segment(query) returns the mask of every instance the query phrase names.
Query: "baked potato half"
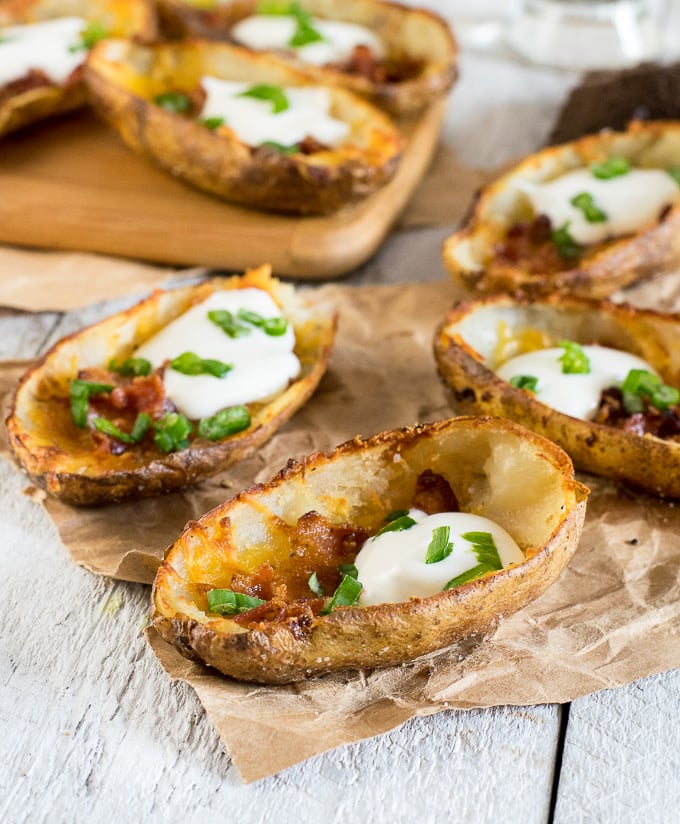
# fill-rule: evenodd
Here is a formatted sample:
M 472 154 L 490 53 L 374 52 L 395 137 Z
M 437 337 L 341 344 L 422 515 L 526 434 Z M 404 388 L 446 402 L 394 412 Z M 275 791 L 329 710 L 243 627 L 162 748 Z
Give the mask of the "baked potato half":
M 570 460 L 560 448 L 511 422 L 487 418 L 460 418 L 380 434 L 365 441 L 357 437 L 327 454 L 313 454 L 299 463 L 291 461 L 271 482 L 248 489 L 189 525 L 168 551 L 155 580 L 152 598 L 152 621 L 159 633 L 185 656 L 203 662 L 234 678 L 263 683 L 287 683 L 339 670 L 380 667 L 402 663 L 488 629 L 503 617 L 523 607 L 554 582 L 578 545 L 588 490 L 575 480 Z M 472 513 L 492 519 L 518 542 L 521 560 L 493 573 L 473 570 L 467 580 L 434 594 L 365 606 L 337 597 L 359 565 L 366 538 L 391 529 L 412 504 L 432 512 L 451 507 L 451 497 L 461 513 Z M 233 614 L 216 614 L 213 601 L 216 592 L 228 592 L 239 607 Z M 445 488 L 444 503 L 429 508 L 420 496 L 424 482 L 429 491 Z M 354 578 L 354 601 L 363 585 Z
M 335 320 L 302 301 L 292 288 L 272 279 L 265 265 L 240 277 L 208 280 L 198 285 L 156 292 L 137 305 L 59 341 L 19 382 L 7 422 L 10 444 L 17 459 L 37 485 L 69 503 L 78 505 L 106 503 L 166 493 L 193 484 L 252 454 L 308 400 L 325 372 L 335 333 Z M 270 297 L 282 315 L 275 321 L 294 333 L 294 354 L 299 361 L 299 372 L 293 379 L 284 374 L 270 395 L 257 401 L 232 403 L 219 424 L 220 414 L 204 416 L 215 425 L 203 423 L 204 414 L 181 414 L 179 395 L 171 394 L 168 369 L 172 369 L 175 381 L 189 375 L 191 400 L 214 391 L 214 383 L 205 383 L 206 376 L 228 379 L 229 365 L 204 357 L 205 370 L 162 358 L 160 368 L 140 356 L 153 337 L 206 300 L 218 301 L 238 293 L 237 302 L 246 291 Z M 180 334 L 180 349 L 197 349 L 202 331 L 188 333 L 187 327 Z M 263 360 L 267 344 L 246 335 L 240 340 Z M 215 333 L 226 336 L 227 327 L 216 325 L 230 314 L 216 309 Z M 246 364 L 246 373 L 256 372 L 258 363 Z M 235 320 L 237 329 L 245 325 Z
M 92 104 L 101 116 L 117 129 L 127 144 L 173 174 L 203 190 L 240 204 L 261 209 L 306 215 L 328 213 L 367 197 L 390 179 L 398 166 L 402 143 L 400 134 L 385 115 L 341 87 L 321 88 L 303 74 L 267 55 L 256 55 L 247 50 L 220 43 L 199 42 L 167 44 L 148 49 L 129 42 L 108 40 L 93 49 L 87 61 L 86 76 Z M 213 116 L 222 106 L 233 107 L 234 117 Z
M 151 42 L 157 35 L 155 10 L 151 0 L 5 0 L 0 6 L 0 95 L 0 136 L 51 116 L 82 107 L 86 101 L 82 67 L 88 50 L 97 40 L 110 36 L 133 38 L 140 41 Z M 32 24 L 54 23 L 60 19 L 71 19 L 74 24 L 58 34 L 45 32 L 43 40 L 30 45 L 30 55 L 20 52 L 16 27 Z M 64 38 L 63 56 L 55 58 L 55 38 Z M 41 56 L 48 57 L 48 63 L 42 63 Z
M 168 35 L 176 37 L 197 36 L 210 39 L 223 39 L 253 48 L 271 50 L 280 58 L 311 75 L 318 83 L 342 85 L 398 117 L 416 114 L 448 92 L 457 78 L 457 47 L 450 29 L 442 18 L 430 11 L 379 0 L 303 0 L 299 2 L 265 2 L 255 0 L 157 0 L 161 22 Z M 343 39 L 342 46 L 336 44 L 334 34 Z M 330 30 L 324 34 L 323 27 L 330 23 Z M 292 18 L 288 26 L 281 18 Z M 339 22 L 339 32 L 333 30 Z
M 522 292 L 535 295 L 557 292 L 600 298 L 630 284 L 677 268 L 680 263 L 680 186 L 680 122 L 633 122 L 625 132 L 606 131 L 532 154 L 506 174 L 481 190 L 465 226 L 446 240 L 443 249 L 444 263 L 452 276 L 477 292 Z
M 453 409 L 460 413 L 504 416 L 552 440 L 566 450 L 578 468 L 620 481 L 651 493 L 672 498 L 680 498 L 680 446 L 677 389 L 680 385 L 680 317 L 605 301 L 554 296 L 534 300 L 492 296 L 485 299 L 459 303 L 446 316 L 435 333 L 434 348 L 438 371 L 449 392 Z M 516 380 L 517 386 L 500 377 L 496 372 L 517 355 L 561 346 L 565 353 L 570 341 L 585 347 L 595 343 L 642 359 L 659 378 L 669 398 L 664 410 L 640 405 L 627 410 L 623 396 L 626 380 L 609 390 L 606 377 L 596 395 L 592 419 L 585 419 L 561 412 L 541 401 L 528 381 Z M 569 402 L 584 398 L 587 390 L 572 381 L 563 391 Z

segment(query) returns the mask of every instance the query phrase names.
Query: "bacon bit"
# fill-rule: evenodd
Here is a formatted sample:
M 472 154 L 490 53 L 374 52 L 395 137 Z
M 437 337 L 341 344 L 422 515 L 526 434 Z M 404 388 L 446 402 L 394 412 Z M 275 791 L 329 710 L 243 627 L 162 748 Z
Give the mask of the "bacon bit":
M 269 563 L 262 563 L 254 574 L 250 575 L 243 573 L 237 573 L 233 576 L 230 587 L 233 591 L 240 592 L 247 595 L 260 598 L 268 601 L 276 597 L 286 600 L 286 589 L 285 585 L 278 585 L 274 578 L 274 574 L 273 569 Z
M 412 503 L 412 507 L 423 511 L 430 515 L 442 512 L 459 512 L 459 506 L 456 496 L 447 480 L 442 476 L 428 469 L 418 477 Z
M 623 405 L 621 389 L 615 387 L 611 387 L 602 391 L 599 406 L 593 422 L 621 429 L 626 432 L 640 436 L 647 434 L 667 440 L 680 440 L 680 407 L 676 406 L 666 410 L 661 410 L 649 405 L 644 412 L 629 414 Z
M 552 240 L 552 228 L 550 219 L 545 215 L 540 215 L 531 221 L 523 221 L 516 224 L 508 231 L 505 240 L 495 245 L 493 265 L 511 264 L 515 266 L 520 266 L 526 271 L 533 274 L 560 272 L 565 268 L 565 264 L 573 267 L 573 261 L 566 261 L 561 257 L 555 244 Z
M 302 154 L 309 155 L 319 152 L 328 151 L 330 147 L 317 140 L 309 134 L 298 144 L 299 149 Z
M 9 100 L 20 95 L 33 90 L 41 88 L 55 87 L 57 85 L 52 82 L 45 72 L 41 70 L 32 69 L 23 77 L 10 82 L 0 88 L 0 106 L 4 104 Z
M 382 59 L 375 56 L 370 48 L 365 43 L 355 46 L 350 57 L 344 64 L 333 64 L 329 66 L 349 75 L 365 78 L 375 84 L 396 83 L 417 77 L 422 71 L 424 61 L 404 56 Z

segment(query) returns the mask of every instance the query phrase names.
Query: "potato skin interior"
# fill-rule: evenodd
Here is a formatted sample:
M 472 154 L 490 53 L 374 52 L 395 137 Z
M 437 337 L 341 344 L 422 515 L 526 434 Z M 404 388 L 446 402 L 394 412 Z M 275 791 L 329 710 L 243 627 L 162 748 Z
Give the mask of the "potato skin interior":
M 186 656 L 201 661 L 232 677 L 264 683 L 286 683 L 333 671 L 397 664 L 450 645 L 474 632 L 482 632 L 544 591 L 557 577 L 577 545 L 585 509 L 586 489 L 575 480 L 570 460 L 559 448 L 510 422 L 486 418 L 461 418 L 384 433 L 366 441 L 357 438 L 326 454 L 313 454 L 299 463 L 292 462 L 269 483 L 250 488 L 190 525 L 169 550 L 156 578 L 152 600 L 153 623 L 162 636 Z M 525 552 L 525 562 L 431 597 L 367 607 L 338 607 L 327 615 L 289 615 L 280 620 L 264 619 L 246 626 L 233 619 L 206 612 L 205 592 L 212 588 L 226 588 L 244 571 L 256 571 L 264 561 L 292 585 L 300 572 L 290 552 L 290 531 L 312 511 L 333 524 L 376 533 L 388 512 L 409 507 L 419 475 L 427 469 L 445 478 L 463 510 L 488 516 L 509 531 Z

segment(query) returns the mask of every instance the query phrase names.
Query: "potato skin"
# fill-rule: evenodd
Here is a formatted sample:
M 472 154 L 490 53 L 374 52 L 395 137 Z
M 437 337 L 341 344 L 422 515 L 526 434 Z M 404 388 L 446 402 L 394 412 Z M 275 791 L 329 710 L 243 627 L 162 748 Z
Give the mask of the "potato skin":
M 135 306 L 59 341 L 22 379 L 18 387 L 6 422 L 12 451 L 35 484 L 68 503 L 78 505 L 109 503 L 167 493 L 198 482 L 253 454 L 309 399 L 324 374 L 330 355 L 336 327 L 336 318 L 315 313 L 293 295 L 291 287 L 285 287 L 269 277 L 269 267 L 262 267 L 239 278 L 211 280 L 195 286 L 155 293 Z M 157 450 L 144 452 L 132 450 L 119 456 L 94 452 L 92 444 L 70 421 L 57 418 L 51 397 L 68 397 L 68 385 L 81 368 L 106 366 L 111 358 L 124 359 L 138 345 L 196 302 L 223 288 L 236 288 L 240 285 L 266 289 L 280 303 L 296 330 L 296 351 L 302 363 L 301 375 L 285 391 L 269 403 L 256 406 L 249 429 L 218 441 L 196 438 L 187 449 L 164 455 Z
M 0 13 L 0 27 L 36 22 L 66 15 L 81 16 L 85 19 L 95 21 L 105 20 L 113 35 L 130 37 L 143 42 L 152 42 L 157 36 L 156 14 L 151 0 L 77 0 L 63 4 L 42 0 L 4 0 Z M 82 78 L 77 78 L 66 86 L 50 86 L 33 89 L 13 96 L 0 104 L 0 137 L 41 120 L 80 108 L 86 104 L 86 93 Z
M 416 76 L 403 81 L 374 82 L 365 77 L 353 76 L 334 69 L 309 65 L 291 55 L 277 55 L 321 84 L 340 85 L 361 96 L 396 117 L 415 116 L 448 92 L 458 77 L 458 49 L 453 35 L 443 18 L 429 10 L 412 8 L 403 4 L 378 0 L 304 0 L 300 5 L 311 14 L 326 19 L 357 23 L 374 31 L 387 45 L 388 53 L 423 60 L 423 67 Z M 257 0 L 234 0 L 209 9 L 192 6 L 191 0 L 157 0 L 162 28 L 171 37 L 195 37 L 230 41 L 230 29 L 238 21 L 256 12 Z
M 539 296 L 556 292 L 603 299 L 627 285 L 675 270 L 680 264 L 680 202 L 667 210 L 658 221 L 642 228 L 636 233 L 589 247 L 577 266 L 550 273 L 528 271 L 527 266 L 494 263 L 494 249 L 518 219 L 525 218 L 515 192 L 519 180 L 537 182 L 551 179 L 574 169 L 614 156 L 623 156 L 636 164 L 665 168 L 680 165 L 680 121 L 632 122 L 626 132 L 603 132 L 541 151 L 528 157 L 508 173 L 482 189 L 477 197 L 464 227 L 449 237 L 443 244 L 444 263 L 452 277 L 478 293 L 508 292 Z
M 680 354 L 677 343 L 680 332 L 680 316 L 638 309 L 628 305 L 582 298 L 554 296 L 535 300 L 497 295 L 476 301 L 461 302 L 447 314 L 435 333 L 434 348 L 438 371 L 449 392 L 452 408 L 460 413 L 498 415 L 515 421 L 559 444 L 570 456 L 578 468 L 623 482 L 656 495 L 680 498 L 680 444 L 648 435 L 641 436 L 612 427 L 578 419 L 558 412 L 537 400 L 531 393 L 514 387 L 496 375 L 492 367 L 499 318 L 508 324 L 510 331 L 529 327 L 582 343 L 595 343 L 632 352 L 645 360 L 661 375 L 664 382 L 674 386 L 680 386 Z M 482 353 L 476 349 L 470 332 L 472 328 L 488 336 L 487 350 Z
M 576 547 L 584 518 L 587 489 L 575 480 L 570 460 L 559 448 L 512 423 L 488 418 L 461 418 L 384 433 L 365 441 L 357 438 L 338 447 L 333 453 L 311 455 L 300 464 L 292 462 L 269 483 L 249 489 L 190 524 L 169 551 L 156 576 L 152 598 L 152 621 L 159 633 L 185 656 L 203 662 L 234 678 L 262 683 L 282 684 L 341 670 L 395 665 L 447 646 L 477 632 L 485 632 L 501 618 L 527 605 L 555 581 Z M 432 464 L 447 476 L 466 511 L 474 510 L 502 522 L 516 517 L 512 507 L 520 486 L 545 490 L 545 499 L 530 493 L 535 543 L 523 563 L 431 597 L 367 607 L 340 607 L 307 623 L 266 621 L 249 630 L 226 618 L 212 618 L 191 602 L 192 587 L 226 582 L 230 564 L 248 563 L 248 536 L 272 548 L 268 560 L 276 564 L 276 518 L 293 524 L 304 508 L 317 510 L 336 522 L 358 520 L 376 530 L 386 512 L 403 506 L 412 490 L 415 475 Z M 489 468 L 494 455 L 503 455 L 507 478 Z M 511 527 L 517 537 L 530 519 L 520 513 Z
M 352 140 L 334 150 L 294 155 L 250 149 L 227 127 L 213 132 L 195 120 L 171 113 L 151 102 L 155 94 L 172 87 L 192 90 L 206 73 L 225 79 L 289 86 L 315 85 L 306 76 L 271 57 L 221 43 L 200 42 L 162 45 L 149 50 L 124 41 L 108 41 L 92 49 L 84 71 L 93 107 L 101 117 L 118 130 L 125 142 L 134 150 L 150 158 L 161 167 L 201 189 L 240 204 L 262 209 L 305 215 L 330 213 L 364 198 L 385 184 L 396 173 L 403 140 L 391 122 L 378 110 L 341 88 L 331 89 L 333 110 L 350 123 Z

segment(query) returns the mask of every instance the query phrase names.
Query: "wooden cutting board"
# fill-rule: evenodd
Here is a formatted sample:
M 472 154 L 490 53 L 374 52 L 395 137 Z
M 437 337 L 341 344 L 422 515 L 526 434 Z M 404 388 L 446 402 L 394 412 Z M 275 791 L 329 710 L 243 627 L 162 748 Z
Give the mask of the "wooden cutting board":
M 330 216 L 306 218 L 272 215 L 232 205 L 191 188 L 127 149 L 117 135 L 86 112 L 44 124 L 3 140 L 0 150 L 0 242 L 33 247 L 94 252 L 184 266 L 195 265 L 237 270 L 269 261 L 277 274 L 312 280 L 339 276 L 357 267 L 375 252 L 426 170 L 436 146 L 445 104 L 441 101 L 403 131 L 408 141 L 398 173 L 389 184 L 360 204 Z

